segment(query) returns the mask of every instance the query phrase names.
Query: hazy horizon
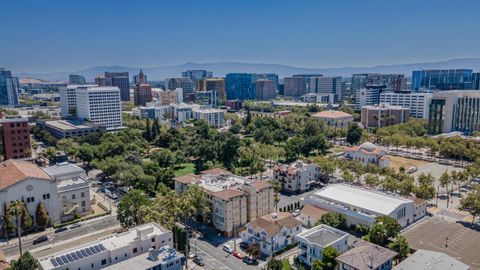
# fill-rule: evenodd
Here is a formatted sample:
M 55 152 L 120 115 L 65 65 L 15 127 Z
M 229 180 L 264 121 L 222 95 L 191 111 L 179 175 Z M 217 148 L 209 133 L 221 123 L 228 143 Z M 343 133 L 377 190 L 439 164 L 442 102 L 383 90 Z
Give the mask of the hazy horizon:
M 0 66 L 21 72 L 45 73 L 63 71 L 75 71 L 96 66 L 152 67 L 178 65 L 190 62 L 202 63 L 232 62 L 277 64 L 309 68 L 358 67 L 440 61 L 458 58 L 480 58 L 480 36 L 475 35 L 475 26 L 480 25 L 480 18 L 475 12 L 480 9 L 480 2 L 471 0 L 455 2 L 444 0 L 429 0 L 423 1 L 405 0 L 401 2 L 375 0 L 367 1 L 344 0 L 340 1 L 300 1 L 246 0 L 237 2 L 216 0 L 196 1 L 138 1 L 88 0 L 77 2 L 54 0 L 42 1 L 4 1 L 0 14 L 7 26 L 2 29 L 5 42 L 0 43 Z

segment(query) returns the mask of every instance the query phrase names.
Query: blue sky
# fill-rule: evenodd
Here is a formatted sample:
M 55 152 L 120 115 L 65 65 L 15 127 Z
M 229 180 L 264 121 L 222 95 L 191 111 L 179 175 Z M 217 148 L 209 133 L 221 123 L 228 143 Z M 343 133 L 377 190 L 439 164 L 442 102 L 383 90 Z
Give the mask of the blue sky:
M 20 0 L 16 1 L 2 1 L 0 8 L 2 25 L 0 44 L 0 65 L 16 71 L 40 72 L 63 71 L 73 71 L 97 65 L 120 65 L 136 67 L 146 67 L 198 62 L 238 61 L 242 62 L 273 63 L 309 67 L 365 66 L 442 60 L 464 57 L 480 57 L 479 13 L 480 1 L 416 0 L 391 1 L 387 0 L 323 0 L 236 0 L 215 1 L 211 0 L 186 1 L 178 0 L 79 0 Z

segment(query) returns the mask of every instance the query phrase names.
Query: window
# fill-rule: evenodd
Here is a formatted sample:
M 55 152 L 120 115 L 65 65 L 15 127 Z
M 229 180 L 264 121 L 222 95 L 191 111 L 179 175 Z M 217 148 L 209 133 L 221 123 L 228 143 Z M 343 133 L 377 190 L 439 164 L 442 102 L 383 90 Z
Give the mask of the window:
M 137 248 L 133 248 L 133 253 L 137 253 Z
M 85 207 L 86 205 L 85 201 L 81 201 L 83 202 L 81 203 L 82 207 Z
M 101 261 L 101 265 L 105 265 L 107 263 L 106 259 L 104 259 Z
M 84 196 L 85 198 L 85 193 L 83 191 L 81 194 L 82 199 Z
M 72 194 L 72 199 L 76 199 L 76 194 Z
M 155 238 L 151 238 L 151 242 L 155 242 Z

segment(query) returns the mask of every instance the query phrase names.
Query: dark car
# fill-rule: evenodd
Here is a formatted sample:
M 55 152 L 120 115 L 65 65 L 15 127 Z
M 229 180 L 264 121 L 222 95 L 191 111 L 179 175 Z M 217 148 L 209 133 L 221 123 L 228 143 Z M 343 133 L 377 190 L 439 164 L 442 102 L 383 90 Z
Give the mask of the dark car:
M 203 258 L 198 256 L 196 256 L 193 258 L 193 262 L 197 263 L 196 264 L 200 266 L 204 266 L 205 264 L 205 262 Z
M 244 256 L 246 257 L 243 257 L 242 261 L 245 263 L 249 265 L 256 265 L 258 264 L 258 260 L 254 258 L 250 258 L 249 256 Z
M 33 241 L 33 245 L 35 245 L 43 242 L 48 241 L 48 237 L 46 236 L 42 236 L 37 238 Z
M 241 249 L 247 249 L 249 245 L 247 242 L 241 242 L 239 246 L 240 246 Z
M 66 227 L 61 227 L 55 230 L 55 231 L 53 232 L 58 233 L 68 230 L 68 227 L 64 226 Z

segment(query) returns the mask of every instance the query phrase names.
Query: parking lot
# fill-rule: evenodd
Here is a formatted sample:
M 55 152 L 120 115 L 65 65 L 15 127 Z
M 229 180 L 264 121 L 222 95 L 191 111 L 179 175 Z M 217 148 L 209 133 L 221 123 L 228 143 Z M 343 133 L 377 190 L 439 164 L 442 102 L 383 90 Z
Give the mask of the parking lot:
M 402 233 L 407 239 L 409 244 L 412 249 L 425 249 L 435 251 L 444 252 L 453 257 L 458 259 L 472 267 L 471 269 L 480 269 L 480 258 L 479 254 L 480 242 L 480 232 L 471 228 L 469 223 L 463 222 L 453 222 L 449 220 L 438 217 L 430 217 L 409 228 Z

